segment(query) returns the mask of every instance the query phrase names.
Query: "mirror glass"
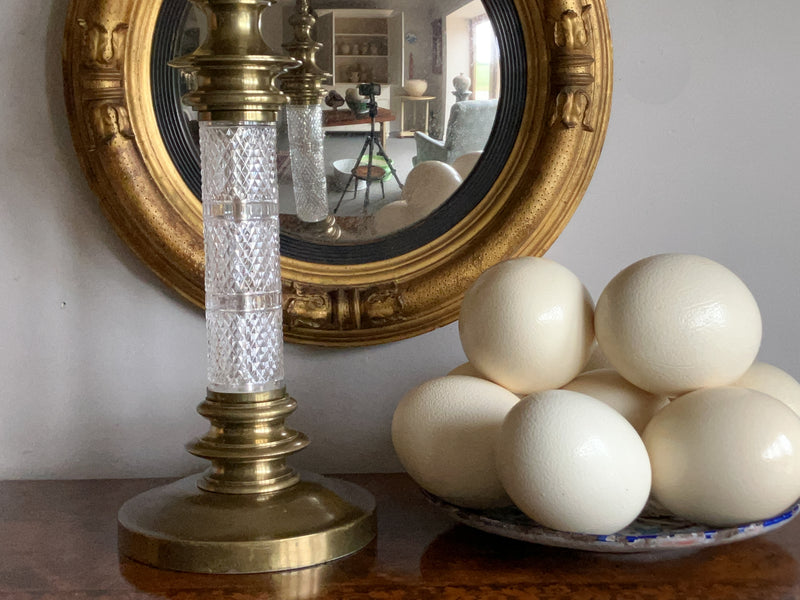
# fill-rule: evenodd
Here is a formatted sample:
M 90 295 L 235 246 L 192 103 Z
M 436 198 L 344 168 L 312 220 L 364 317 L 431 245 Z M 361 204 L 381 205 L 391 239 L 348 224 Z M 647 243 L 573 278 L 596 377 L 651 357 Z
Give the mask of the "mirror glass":
M 450 0 L 432 3 L 428 0 L 325 0 L 312 3 L 317 22 L 314 36 L 322 44 L 317 63 L 332 76 L 322 84 L 328 93 L 323 103 L 324 150 L 329 208 L 342 232 L 334 239 L 296 217 L 292 172 L 285 117 L 278 121 L 279 149 L 277 160 L 283 254 L 312 262 L 336 264 L 357 264 L 399 256 L 440 236 L 466 215 L 483 197 L 503 167 L 515 139 L 514 119 L 519 119 L 523 104 L 509 75 L 520 56 L 507 56 L 511 47 L 524 54 L 515 26 L 497 28 L 498 17 L 514 11 L 510 0 Z M 203 13 L 187 0 L 164 0 L 154 41 L 152 73 L 156 117 L 168 151 L 187 186 L 200 198 L 198 127 L 193 110 L 179 101 L 190 85 L 183 75 L 166 65 L 171 58 L 192 52 L 204 38 L 206 25 Z M 288 20 L 295 9 L 295 0 L 280 0 L 264 12 L 261 33 L 276 53 L 285 53 L 281 46 L 294 38 Z M 372 164 L 370 180 L 357 177 L 368 169 L 354 170 L 355 166 Z

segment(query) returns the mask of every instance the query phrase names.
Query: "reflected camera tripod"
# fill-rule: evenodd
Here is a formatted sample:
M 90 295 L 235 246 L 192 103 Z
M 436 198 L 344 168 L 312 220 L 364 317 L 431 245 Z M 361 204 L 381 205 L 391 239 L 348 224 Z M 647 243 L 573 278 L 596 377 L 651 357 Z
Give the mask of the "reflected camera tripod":
M 376 179 L 372 177 L 373 161 L 374 155 L 382 157 L 401 190 L 404 186 L 400 181 L 392 161 L 386 153 L 381 141 L 377 138 L 375 128 L 378 107 L 376 98 L 381 92 L 380 84 L 372 83 L 359 84 L 358 89 L 359 94 L 368 98 L 368 109 L 370 120 L 370 131 L 367 135 L 359 155 L 356 160 L 347 183 L 333 212 L 337 213 L 350 185 L 354 179 L 366 179 L 366 188 L 363 212 L 366 213 L 370 195 L 370 184 Z M 363 178 L 357 174 L 358 170 L 362 167 L 361 162 L 365 154 L 368 154 L 367 168 Z M 382 188 L 385 174 L 381 168 L 382 174 L 380 180 Z M 358 181 L 356 181 L 354 190 L 357 194 Z M 377 152 L 374 151 L 377 145 Z

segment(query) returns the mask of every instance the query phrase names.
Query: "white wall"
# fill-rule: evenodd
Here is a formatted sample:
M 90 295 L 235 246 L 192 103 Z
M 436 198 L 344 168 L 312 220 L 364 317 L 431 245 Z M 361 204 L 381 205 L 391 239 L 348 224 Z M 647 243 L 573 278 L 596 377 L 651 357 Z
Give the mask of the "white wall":
M 201 315 L 163 287 L 114 235 L 88 188 L 72 150 L 62 96 L 59 52 L 67 0 L 4 0 L 0 25 L 0 197 L 4 211 L 0 228 L 0 478 L 83 477 L 178 475 L 199 467 L 182 449 L 184 442 L 205 430 L 205 422 L 192 412 L 204 393 L 204 327 Z M 771 2 L 767 11 L 752 3 L 674 1 L 662 3 L 613 0 L 610 7 L 616 54 L 616 85 L 611 123 L 604 153 L 585 201 L 549 255 L 579 273 L 596 297 L 615 271 L 644 255 L 666 251 L 700 252 L 726 264 L 743 277 L 759 299 L 765 323 L 762 357 L 799 377 L 800 223 L 796 160 L 800 153 L 800 118 L 794 109 L 798 84 L 792 74 L 800 53 L 790 0 Z M 291 424 L 307 432 L 315 443 L 294 460 L 299 467 L 325 472 L 399 469 L 388 438 L 392 409 L 405 390 L 422 380 L 443 373 L 463 360 L 454 325 L 418 338 L 375 348 L 335 350 L 290 346 L 287 353 L 289 387 L 301 404 Z

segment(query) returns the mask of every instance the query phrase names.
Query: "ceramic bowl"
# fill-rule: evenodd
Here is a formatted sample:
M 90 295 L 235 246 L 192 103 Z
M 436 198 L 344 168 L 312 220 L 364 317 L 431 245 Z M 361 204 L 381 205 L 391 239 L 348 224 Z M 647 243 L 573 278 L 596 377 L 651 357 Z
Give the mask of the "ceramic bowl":
M 410 79 L 405 82 L 404 88 L 406 92 L 409 96 L 419 97 L 423 95 L 427 89 L 428 84 L 426 80 L 418 79 Z
M 344 191 L 345 187 L 350 179 L 351 172 L 355 164 L 355 159 L 349 158 L 351 159 L 341 159 L 333 162 L 333 167 L 334 173 L 333 182 L 337 190 Z M 366 188 L 366 181 L 364 180 L 355 179 L 350 184 L 349 191 L 353 191 L 353 184 L 354 182 L 357 186 L 356 190 L 362 190 Z

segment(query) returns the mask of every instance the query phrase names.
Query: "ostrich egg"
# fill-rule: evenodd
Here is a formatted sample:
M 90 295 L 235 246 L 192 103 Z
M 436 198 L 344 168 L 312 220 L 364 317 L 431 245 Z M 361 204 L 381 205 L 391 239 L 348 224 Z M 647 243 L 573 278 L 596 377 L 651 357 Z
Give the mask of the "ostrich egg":
M 491 382 L 470 376 L 454 375 L 428 381 L 407 393 L 396 409 L 393 417 L 391 433 L 396 453 L 406 471 L 424 489 L 454 504 L 472 508 L 486 508 L 511 504 L 497 476 L 494 457 L 494 447 L 503 419 L 518 399 L 514 394 Z
M 616 411 L 604 403 L 581 393 L 564 390 L 551 390 L 533 394 L 522 400 L 510 411 L 503 424 L 497 446 L 497 466 L 503 485 L 516 506 L 536 522 L 553 529 L 572 532 L 599 534 L 611 534 L 627 526 L 639 515 L 649 496 L 651 480 L 650 464 L 645 447 L 633 427 Z
M 760 392 L 740 387 L 717 387 L 698 390 L 677 398 L 653 417 L 643 433 L 643 439 L 651 459 L 654 497 L 676 515 L 696 522 L 714 526 L 731 526 L 769 518 L 789 507 L 800 495 L 800 418 L 785 404 Z
M 589 358 L 594 337 L 593 324 L 593 302 L 587 290 L 573 273 L 558 263 L 545 258 L 523 257 L 499 263 L 484 272 L 466 293 L 460 312 L 459 331 L 463 349 L 472 366 L 487 378 L 516 393 L 528 394 L 537 391 L 559 388 L 573 379 L 581 370 Z
M 646 258 L 624 269 L 608 284 L 598 300 L 595 315 L 595 329 L 598 343 L 607 359 L 620 374 L 638 387 L 656 394 L 676 396 L 698 388 L 728 385 L 740 378 L 754 361 L 761 342 L 762 326 L 759 309 L 749 289 L 735 274 L 715 261 L 700 256 L 681 254 L 664 254 Z

